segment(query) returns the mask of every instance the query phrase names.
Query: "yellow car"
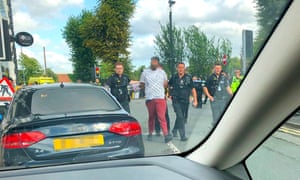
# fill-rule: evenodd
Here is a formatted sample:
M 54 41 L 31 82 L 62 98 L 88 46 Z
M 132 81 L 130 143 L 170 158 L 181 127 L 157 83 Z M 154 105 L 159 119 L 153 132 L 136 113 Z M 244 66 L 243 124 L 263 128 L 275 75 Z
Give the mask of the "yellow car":
M 48 84 L 55 83 L 55 80 L 51 77 L 30 77 L 28 83 L 28 85 L 33 85 L 44 84 Z

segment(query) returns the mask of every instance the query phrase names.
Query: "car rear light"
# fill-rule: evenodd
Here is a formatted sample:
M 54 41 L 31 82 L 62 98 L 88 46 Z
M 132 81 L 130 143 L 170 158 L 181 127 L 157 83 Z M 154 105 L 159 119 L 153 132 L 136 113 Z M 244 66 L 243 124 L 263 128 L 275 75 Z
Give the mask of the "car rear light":
M 141 132 L 141 128 L 138 122 L 121 122 L 119 123 L 113 123 L 109 130 L 110 132 L 125 136 L 131 136 L 140 135 L 142 131 Z
M 31 132 L 24 132 L 16 133 L 5 135 L 2 139 L 2 147 L 8 149 L 25 148 L 30 146 L 46 138 L 46 136 L 42 133 L 38 131 L 33 131 Z

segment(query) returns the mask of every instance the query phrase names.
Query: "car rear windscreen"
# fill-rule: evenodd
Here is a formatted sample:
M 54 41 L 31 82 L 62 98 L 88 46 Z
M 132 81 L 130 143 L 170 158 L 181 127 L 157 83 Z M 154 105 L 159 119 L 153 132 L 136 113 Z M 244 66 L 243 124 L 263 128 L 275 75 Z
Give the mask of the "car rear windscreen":
M 34 93 L 32 97 L 31 110 L 32 114 L 39 114 L 43 115 L 52 114 L 68 113 L 77 112 L 98 111 L 111 111 L 121 109 L 117 104 L 103 89 L 97 88 L 60 88 L 58 89 L 48 89 L 38 90 Z

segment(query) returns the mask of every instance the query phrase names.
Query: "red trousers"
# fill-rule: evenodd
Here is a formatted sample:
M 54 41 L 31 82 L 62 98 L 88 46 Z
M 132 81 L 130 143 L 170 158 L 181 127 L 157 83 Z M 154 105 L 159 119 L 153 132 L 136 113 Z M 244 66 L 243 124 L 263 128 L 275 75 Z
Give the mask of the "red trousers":
M 148 118 L 149 116 L 148 122 L 149 134 L 152 134 L 154 130 L 155 126 L 155 121 L 156 117 L 158 118 L 160 125 L 161 128 L 164 136 L 168 135 L 167 123 L 166 120 L 165 116 L 166 108 L 166 100 L 164 99 L 151 99 L 153 100 L 148 100 L 147 99 L 146 104 L 148 111 Z

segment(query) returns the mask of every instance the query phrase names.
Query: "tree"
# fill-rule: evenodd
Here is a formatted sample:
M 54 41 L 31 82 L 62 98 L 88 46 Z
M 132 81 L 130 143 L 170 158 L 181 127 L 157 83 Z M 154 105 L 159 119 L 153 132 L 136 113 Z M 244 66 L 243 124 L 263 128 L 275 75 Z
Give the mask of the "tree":
M 49 68 L 46 68 L 46 76 L 48 77 L 52 77 L 56 83 L 58 80 L 58 78 L 55 72 L 51 71 L 53 70 Z
M 205 77 L 210 74 L 214 63 L 218 61 L 221 61 L 222 57 L 226 54 L 227 58 L 229 59 L 231 55 L 232 50 L 230 41 L 226 39 L 220 38 L 216 39 L 215 37 L 209 39 L 206 34 L 199 29 L 197 26 L 192 26 L 184 30 L 185 41 L 186 45 L 187 52 L 187 56 L 189 63 L 189 73 L 196 76 Z
M 207 37 L 205 33 L 201 32 L 199 28 L 195 26 L 192 26 L 187 29 L 184 31 L 187 51 L 188 52 L 187 56 L 189 63 L 189 73 L 196 76 L 203 76 L 210 73 L 211 67 L 215 60 L 216 60 L 217 52 L 213 45 L 212 41 Z
M 132 67 L 130 63 L 128 47 L 130 46 L 130 30 L 129 32 L 130 25 L 129 21 L 133 14 L 134 8 L 134 3 L 131 2 L 131 0 L 100 0 L 98 6 L 94 15 L 89 18 L 85 19 L 80 29 L 81 34 L 84 39 L 84 45 L 92 50 L 95 56 L 100 59 L 102 63 L 111 66 L 107 68 L 109 74 L 113 73 L 113 67 L 116 62 L 119 61 L 123 63 L 125 68 L 125 73 L 129 73 Z
M 38 61 L 34 58 L 30 57 L 25 54 L 22 53 L 20 56 L 19 63 L 20 61 L 20 65 L 22 68 L 23 69 L 19 71 L 18 76 L 18 82 L 21 82 L 25 80 L 24 84 L 25 83 L 28 82 L 29 78 L 32 77 L 37 77 L 42 75 L 43 71 L 42 67 L 41 66 Z
M 139 80 L 142 73 L 145 68 L 146 70 L 146 66 L 144 65 L 141 66 L 137 68 L 137 69 L 133 71 L 130 77 L 131 79 L 135 80 Z
M 288 4 L 287 1 L 277 0 L 255 0 L 256 4 L 257 14 L 256 18 L 259 26 L 258 33 L 255 39 L 254 46 L 254 54 L 257 54 L 258 50 L 262 47 L 263 44 L 267 39 L 269 35 L 272 31 L 283 12 Z
M 239 57 L 233 57 L 228 60 L 227 68 L 227 72 L 231 74 L 233 74 L 234 70 L 239 69 L 241 70 L 242 67 L 241 60 Z
M 18 73 L 18 82 L 22 82 L 24 83 L 28 82 L 29 78 L 32 77 L 46 76 L 51 77 L 56 81 L 57 81 L 57 75 L 49 68 L 46 69 L 46 74 L 44 74 L 44 71 L 37 59 L 30 57 L 22 53 L 19 60 L 20 64 L 20 65 L 22 68 Z
M 66 25 L 63 30 L 63 36 L 71 50 L 71 57 L 70 61 L 72 61 L 74 70 L 73 74 L 73 78 L 77 79 L 81 79 L 84 82 L 88 82 L 92 80 L 94 80 L 94 70 L 95 58 L 93 54 L 92 50 L 84 45 L 84 39 L 81 33 L 80 32 L 80 28 L 83 24 L 84 22 L 93 17 L 92 13 L 88 11 L 82 11 L 81 15 L 77 16 L 78 17 L 73 16 L 69 18 Z
M 156 46 L 156 50 L 160 57 L 161 58 L 164 69 L 168 74 L 174 73 L 175 71 L 175 64 L 179 62 L 184 62 L 185 60 L 185 56 L 184 49 L 185 47 L 184 42 L 184 38 L 182 30 L 178 28 L 174 27 L 173 27 L 172 31 L 173 35 L 173 55 L 174 59 L 172 59 L 171 54 L 171 45 L 170 28 L 170 24 L 166 24 L 168 25 L 161 25 L 161 32 L 157 35 L 156 36 L 154 41 Z

